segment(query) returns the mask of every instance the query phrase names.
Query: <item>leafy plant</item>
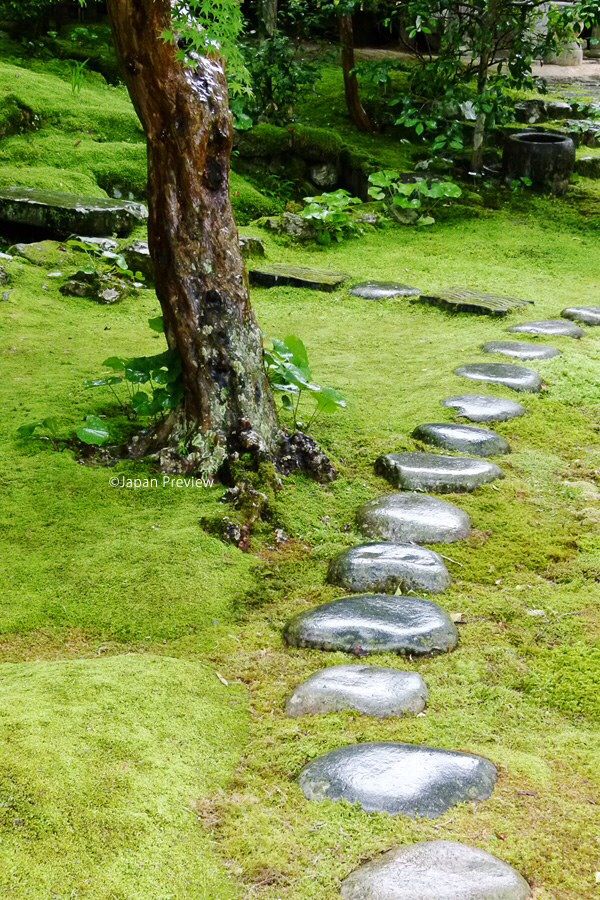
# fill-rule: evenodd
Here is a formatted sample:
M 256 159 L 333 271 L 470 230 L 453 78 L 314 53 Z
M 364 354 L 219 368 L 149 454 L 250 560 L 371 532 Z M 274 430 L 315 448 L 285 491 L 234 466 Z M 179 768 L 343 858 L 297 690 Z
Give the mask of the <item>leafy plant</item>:
M 329 414 L 346 407 L 347 403 L 343 395 L 336 389 L 322 386 L 314 382 L 305 345 L 299 337 L 291 335 L 282 340 L 274 339 L 270 350 L 265 350 L 265 364 L 268 378 L 273 390 L 280 394 L 283 407 L 291 413 L 294 429 L 298 429 L 300 425 L 298 417 L 303 400 L 310 398 L 313 404 L 313 409 L 306 424 L 301 426 L 308 430 L 320 413 Z
M 86 388 L 106 388 L 112 393 L 125 415 L 132 419 L 149 419 L 154 423 L 158 422 L 181 403 L 183 394 L 181 382 L 181 364 L 179 356 L 171 349 L 156 355 L 126 359 L 119 357 L 111 357 L 105 360 L 103 366 L 109 370 L 109 374 L 85 382 Z M 153 331 L 161 332 L 165 329 L 162 316 L 149 319 L 149 324 Z
M 347 190 L 340 189 L 333 192 L 324 193 L 318 196 L 304 198 L 306 205 L 300 213 L 301 217 L 313 224 L 317 242 L 325 246 L 329 245 L 334 241 L 339 242 L 350 236 L 361 233 L 361 227 L 351 213 L 351 208 L 361 204 L 360 199 L 352 196 Z
M 401 211 L 415 211 L 414 222 L 419 225 L 433 225 L 435 220 L 431 213 L 437 205 L 446 200 L 459 198 L 462 194 L 462 189 L 453 181 L 440 181 L 417 178 L 407 182 L 400 173 L 392 170 L 383 170 L 372 174 L 369 178 L 369 196 L 384 203 L 390 215 L 400 221 L 408 221 Z
M 244 127 L 246 120 L 239 114 L 242 112 L 253 121 L 260 121 L 283 125 L 292 120 L 295 106 L 299 98 L 309 90 L 316 78 L 316 69 L 314 65 L 298 58 L 294 44 L 283 34 L 278 33 L 259 42 L 246 43 L 242 47 L 250 79 L 251 91 L 242 98 L 241 109 L 239 102 L 234 108 L 235 119 Z
M 71 72 L 70 77 L 72 94 L 77 95 L 80 93 L 85 81 L 86 70 L 89 60 L 85 60 L 80 62 L 73 62 L 71 66 Z

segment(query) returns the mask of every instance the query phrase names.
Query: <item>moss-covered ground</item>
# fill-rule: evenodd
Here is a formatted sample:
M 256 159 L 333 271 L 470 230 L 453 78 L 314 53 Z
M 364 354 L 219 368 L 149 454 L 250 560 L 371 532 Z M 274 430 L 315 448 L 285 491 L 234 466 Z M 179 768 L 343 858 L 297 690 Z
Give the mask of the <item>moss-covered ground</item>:
M 449 420 L 442 398 L 479 389 L 452 373 L 460 363 L 483 360 L 481 343 L 503 337 L 507 320 L 459 315 L 404 300 L 369 304 L 340 291 L 330 295 L 280 288 L 252 292 L 266 336 L 301 335 L 318 378 L 347 394 L 348 411 L 316 422 L 312 431 L 340 469 L 338 481 L 323 487 L 298 476 L 287 480 L 276 501 L 277 519 L 291 539 L 280 546 L 266 537 L 246 555 L 202 531 L 199 518 L 220 511 L 221 488 L 117 488 L 109 480 L 123 474 L 149 474 L 144 465 L 122 464 L 111 470 L 79 463 L 70 452 L 18 439 L 16 429 L 25 422 L 53 415 L 72 425 L 105 401 L 82 386 L 108 355 L 157 352 L 163 340 L 146 326 L 158 303 L 149 289 L 113 308 L 59 295 L 55 257 L 45 267 L 16 260 L 5 265 L 14 279 L 0 308 L 0 447 L 2 502 L 0 517 L 0 746 L 0 892 L 20 900 L 35 898 L 336 898 L 341 878 L 362 861 L 395 844 L 434 838 L 456 839 L 486 849 L 517 866 L 541 900 L 594 896 L 598 821 L 598 608 L 599 594 L 598 385 L 600 342 L 591 330 L 581 341 L 555 339 L 563 355 L 533 366 L 543 374 L 546 390 L 524 399 L 529 415 L 497 427 L 510 440 L 513 452 L 501 461 L 507 478 L 470 496 L 450 497 L 471 514 L 476 529 L 469 541 L 442 548 L 454 581 L 440 603 L 461 616 L 459 649 L 423 662 L 382 656 L 382 664 L 419 670 L 430 687 L 430 706 L 422 717 L 380 722 L 346 713 L 293 721 L 283 714 L 284 701 L 297 683 L 322 665 L 345 661 L 342 655 L 286 649 L 280 631 L 290 615 L 338 595 L 325 581 L 327 562 L 334 553 L 359 541 L 353 521 L 357 505 L 387 489 L 373 473 L 373 460 L 382 452 L 416 447 L 409 434 L 419 422 Z M 269 260 L 345 270 L 353 279 L 399 280 L 426 288 L 467 285 L 536 301 L 529 318 L 556 317 L 564 306 L 598 302 L 597 189 L 581 178 L 565 199 L 505 198 L 499 208 L 458 209 L 431 229 L 382 228 L 328 250 L 294 247 L 265 236 Z M 0 140 L 1 179 L 102 192 L 101 170 L 117 174 L 129 164 L 141 178 L 141 135 L 124 93 L 91 74 L 80 95 L 73 95 L 64 70 L 16 59 L 0 62 L 0 88 L 46 116 L 40 130 Z M 345 804 L 308 804 L 295 781 L 300 768 L 312 757 L 349 742 L 398 740 L 482 753 L 500 767 L 498 788 L 486 804 L 459 806 L 434 822 L 369 815 Z M 328 73 L 314 107 L 329 108 L 335 83 Z M 338 82 L 335 118 L 342 119 Z

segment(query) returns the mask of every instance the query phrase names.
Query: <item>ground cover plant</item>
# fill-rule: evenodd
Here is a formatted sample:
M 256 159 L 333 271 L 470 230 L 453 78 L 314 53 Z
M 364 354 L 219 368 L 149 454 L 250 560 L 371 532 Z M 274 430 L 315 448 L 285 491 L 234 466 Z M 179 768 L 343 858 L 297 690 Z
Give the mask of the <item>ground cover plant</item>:
M 444 838 L 483 848 L 514 865 L 530 882 L 538 899 L 591 897 L 595 889 L 598 761 L 598 484 L 599 338 L 591 328 L 582 339 L 552 338 L 563 355 L 529 364 L 542 374 L 546 389 L 524 401 L 529 415 L 494 427 L 511 441 L 504 479 L 473 494 L 448 497 L 470 513 L 476 529 L 468 540 L 440 550 L 454 579 L 442 603 L 459 620 L 460 644 L 455 653 L 419 660 L 383 655 L 372 662 L 422 673 L 431 692 L 424 716 L 376 721 L 350 712 L 291 720 L 283 709 L 295 686 L 324 665 L 349 662 L 345 654 L 285 648 L 281 630 L 292 615 L 341 596 L 325 579 L 330 557 L 361 540 L 354 521 L 357 506 L 390 488 L 372 469 L 379 454 L 418 448 L 410 432 L 423 421 L 451 421 L 440 399 L 472 391 L 453 371 L 461 363 L 490 361 L 480 347 L 518 320 L 455 314 L 405 299 L 370 302 L 349 294 L 351 284 L 369 279 L 406 282 L 428 292 L 459 285 L 536 301 L 529 318 L 555 318 L 566 305 L 597 305 L 598 182 L 578 176 L 565 197 L 551 198 L 489 184 L 473 198 L 468 180 L 430 228 L 407 228 L 387 222 L 344 241 L 299 244 L 255 226 L 241 230 L 264 240 L 267 261 L 344 272 L 349 283 L 329 294 L 283 286 L 252 289 L 252 298 L 274 371 L 282 396 L 309 398 L 317 386 L 344 409 L 314 418 L 309 431 L 337 468 L 338 479 L 323 485 L 296 473 L 269 494 L 271 517 L 244 552 L 198 524 L 227 514 L 223 484 L 183 484 L 144 461 L 121 460 L 107 467 L 83 458 L 74 446 L 31 439 L 20 426 L 50 419 L 63 435 L 93 416 L 105 423 L 119 406 L 109 390 L 85 383 L 128 368 L 104 369 L 106 360 L 155 359 L 166 351 L 157 298 L 149 281 L 112 307 L 59 293 L 65 277 L 80 266 L 74 251 L 57 241 L 0 263 L 10 280 L 0 288 L 0 456 L 3 503 L 0 513 L 0 712 L 0 834 L 7 850 L 0 865 L 1 894 L 17 898 L 336 898 L 342 879 L 362 862 L 395 845 Z M 80 91 L 72 92 L 69 62 L 38 59 L 4 38 L 7 51 L 0 65 L 0 95 L 33 112 L 0 138 L 1 182 L 108 195 L 117 190 L 141 199 L 146 187 L 143 136 L 124 90 L 87 70 Z M 308 803 L 296 779 L 307 761 L 346 744 L 380 739 L 478 752 L 497 763 L 501 778 L 492 799 L 477 806 L 462 804 L 435 821 L 367 813 L 350 804 Z M 337 131 L 345 145 L 373 160 L 373 172 L 412 172 L 424 145 L 356 131 L 348 122 L 339 70 L 323 49 L 312 94 L 297 101 L 299 124 Z M 284 205 L 239 174 L 231 187 L 239 223 L 281 211 Z

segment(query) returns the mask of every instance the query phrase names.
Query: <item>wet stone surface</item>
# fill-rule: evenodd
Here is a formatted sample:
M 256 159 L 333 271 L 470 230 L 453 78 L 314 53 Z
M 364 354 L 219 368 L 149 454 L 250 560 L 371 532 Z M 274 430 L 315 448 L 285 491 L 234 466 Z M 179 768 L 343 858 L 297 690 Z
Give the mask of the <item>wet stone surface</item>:
M 521 299 L 469 290 L 464 288 L 451 289 L 434 293 L 424 293 L 421 297 L 422 301 L 456 311 L 503 316 L 516 309 L 522 309 L 529 306 L 530 302 Z
M 397 588 L 405 591 L 418 590 L 439 594 L 448 588 L 451 580 L 443 560 L 439 554 L 415 544 L 370 543 L 352 548 L 333 559 L 329 567 L 328 580 L 351 591 L 393 593 Z
M 399 743 L 367 743 L 341 748 L 315 760 L 305 767 L 300 775 L 300 784 L 305 795 L 310 800 L 341 800 L 359 804 L 366 812 L 383 812 L 430 818 L 436 818 L 458 803 L 488 799 L 494 788 L 497 777 L 496 767 L 488 760 L 474 755 Z
M 569 307 L 563 310 L 561 314 L 562 317 L 584 325 L 592 326 L 596 326 L 600 325 L 600 306 L 594 307 Z
M 409 493 L 389 494 L 368 502 L 358 510 L 357 521 L 362 533 L 371 538 L 395 542 L 438 543 L 451 543 L 468 537 L 471 532 L 471 525 L 469 517 L 464 511 L 446 501 L 419 493 Z
M 53 237 L 64 238 L 74 234 L 89 236 L 102 236 L 115 233 L 119 235 L 129 234 L 136 225 L 144 224 L 148 216 L 147 209 L 143 204 L 95 197 L 89 197 L 55 191 L 49 191 L 20 187 L 0 188 L 0 221 L 9 225 L 26 226 L 40 230 Z
M 556 348 L 540 344 L 536 344 L 524 342 L 500 341 L 492 341 L 483 345 L 483 349 L 485 353 L 499 354 L 514 358 L 526 360 L 547 359 L 560 355 L 561 351 Z
M 441 402 L 443 406 L 456 410 L 458 416 L 477 422 L 484 422 L 505 421 L 525 414 L 526 410 L 520 403 L 507 399 L 481 395 L 463 395 L 449 398 Z
M 350 294 L 368 300 L 378 300 L 389 299 L 399 297 L 418 297 L 422 292 L 418 289 L 404 284 L 380 282 L 367 282 L 355 286 L 350 290 Z
M 582 337 L 584 333 L 582 329 L 575 324 L 560 319 L 558 320 L 545 320 L 525 323 L 512 326 L 507 330 L 512 333 L 520 333 L 545 336 L 564 336 L 576 338 Z
M 469 425 L 441 423 L 429 423 L 418 426 L 413 433 L 414 438 L 430 444 L 451 450 L 462 451 L 484 456 L 490 456 L 509 452 L 510 448 L 505 438 L 490 430 Z
M 396 487 L 414 491 L 428 491 L 445 492 L 472 491 L 481 485 L 492 481 L 503 476 L 501 469 L 495 464 L 483 460 L 466 457 L 448 456 L 439 454 L 416 452 L 412 453 L 388 454 L 379 458 L 376 463 L 376 472 L 384 477 Z
M 393 849 L 357 869 L 346 878 L 341 887 L 342 900 L 527 900 L 531 895 L 531 889 L 523 877 L 511 866 L 484 851 L 451 841 L 433 841 L 408 845 Z
M 542 380 L 539 374 L 533 370 L 528 368 L 514 365 L 498 363 L 482 363 L 480 364 L 469 364 L 459 367 L 455 370 L 456 374 L 473 380 L 502 385 L 517 391 L 528 392 L 537 392 L 541 390 Z
M 331 667 L 318 672 L 297 688 L 287 703 L 286 711 L 289 716 L 299 716 L 352 710 L 363 714 L 380 718 L 420 713 L 426 705 L 428 693 L 425 683 L 418 673 L 358 664 Z
M 449 651 L 456 646 L 458 639 L 456 627 L 446 612 L 433 602 L 419 598 L 380 594 L 367 594 L 342 598 L 300 614 L 289 622 L 285 630 L 285 639 L 290 646 L 349 652 L 359 655 L 381 652 L 421 655 Z
M 332 292 L 339 288 L 348 280 L 348 276 L 342 273 L 324 271 L 298 266 L 275 265 L 249 269 L 249 278 L 251 284 L 264 287 L 288 286 L 297 287 L 326 292 Z

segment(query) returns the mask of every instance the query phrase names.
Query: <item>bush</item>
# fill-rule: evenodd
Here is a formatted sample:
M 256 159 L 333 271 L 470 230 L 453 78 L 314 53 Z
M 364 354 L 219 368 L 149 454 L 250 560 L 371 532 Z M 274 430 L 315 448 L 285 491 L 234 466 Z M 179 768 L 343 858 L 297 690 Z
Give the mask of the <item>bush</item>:
M 312 65 L 297 59 L 294 44 L 284 35 L 279 33 L 268 39 L 244 47 L 245 60 L 251 79 L 253 94 L 244 105 L 246 114 L 253 120 L 284 124 L 293 118 L 294 106 L 302 94 L 306 93 L 315 79 L 316 68 Z

